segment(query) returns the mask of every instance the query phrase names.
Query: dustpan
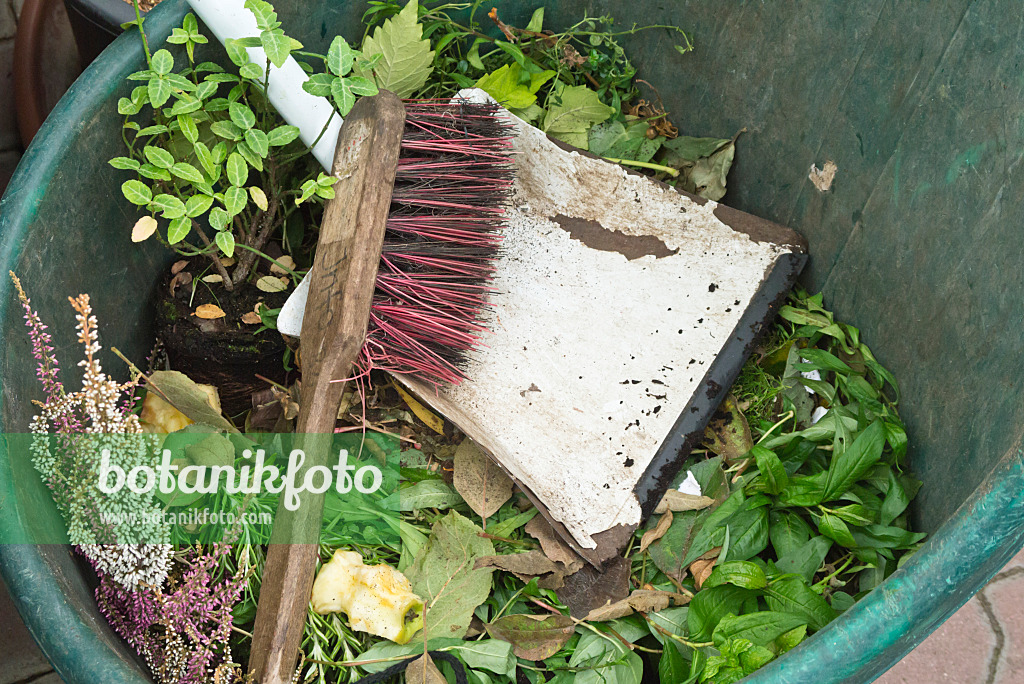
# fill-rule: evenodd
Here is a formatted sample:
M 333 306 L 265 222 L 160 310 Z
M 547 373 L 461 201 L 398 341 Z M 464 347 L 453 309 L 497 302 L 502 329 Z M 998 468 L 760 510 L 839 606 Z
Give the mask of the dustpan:
M 462 384 L 438 386 L 404 377 L 397 378 L 427 404 L 454 423 L 488 453 L 530 497 L 552 525 L 579 553 L 596 565 L 619 552 L 661 497 L 736 377 L 760 330 L 770 322 L 807 258 L 804 239 L 789 229 L 677 190 L 557 141 L 506 112 L 516 132 L 513 145 L 516 173 L 513 202 L 495 274 L 490 329 L 482 348 L 470 355 Z M 283 334 L 299 333 L 302 294 L 298 291 L 277 321 Z M 459 97 L 488 98 L 481 90 L 466 90 Z

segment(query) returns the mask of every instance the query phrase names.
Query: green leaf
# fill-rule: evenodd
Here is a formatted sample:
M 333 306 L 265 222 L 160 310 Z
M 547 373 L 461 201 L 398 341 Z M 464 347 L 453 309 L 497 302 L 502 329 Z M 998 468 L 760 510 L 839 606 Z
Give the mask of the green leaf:
M 246 142 L 240 142 L 235 148 L 238 154 L 242 156 L 247 163 L 258 171 L 263 171 L 263 165 L 262 158 L 251 149 Z
M 509 537 L 512 532 L 526 524 L 540 512 L 535 507 L 528 510 L 495 523 L 490 523 L 488 526 L 489 534 L 500 537 Z
M 888 525 L 906 509 L 909 504 L 911 498 L 903 484 L 900 477 L 899 478 L 891 468 L 888 471 L 888 488 L 880 510 L 880 518 L 879 522 L 884 525 Z
M 417 595 L 423 598 L 428 607 L 424 617 L 424 630 L 427 638 L 440 635 L 459 638 L 465 635 L 474 611 L 490 595 L 492 570 L 485 568 L 477 569 L 473 566 L 478 558 L 494 554 L 494 547 L 490 540 L 480 537 L 481 529 L 469 520 L 453 511 L 433 524 L 429 540 L 421 549 L 412 565 L 405 573 Z
M 507 64 L 494 71 L 483 76 L 476 82 L 475 86 L 485 91 L 499 103 L 508 108 L 523 109 L 528 107 L 536 102 L 535 90 L 522 83 L 520 78 L 522 70 L 519 64 Z
M 916 543 L 925 537 L 925 533 L 915 533 L 898 527 L 873 524 L 851 532 L 857 548 L 904 548 Z
M 250 186 L 248 190 L 251 197 L 254 203 L 260 210 L 267 211 L 269 205 L 266 195 L 262 189 L 256 186 Z
M 237 186 L 228 187 L 224 192 L 224 201 L 225 209 L 231 218 L 241 212 L 245 207 L 248 197 L 244 188 Z
M 242 65 L 239 69 L 239 75 L 243 78 L 253 81 L 260 82 L 264 79 L 264 69 L 259 65 L 250 62 Z
M 681 186 L 684 190 L 713 201 L 719 201 L 725 196 L 727 177 L 734 159 L 735 151 L 735 143 L 730 142 L 708 157 L 699 160 L 684 172 Z
M 302 84 L 302 89 L 314 96 L 323 97 L 331 97 L 331 85 L 338 79 L 330 74 L 323 73 L 313 75 Z
M 139 174 L 149 179 L 170 181 L 171 177 L 169 171 L 166 169 L 160 168 L 148 163 L 145 163 L 140 166 L 138 170 Z
M 204 183 L 205 179 L 199 170 L 190 164 L 183 162 L 179 162 L 174 164 L 171 169 L 171 173 L 184 180 L 194 183 Z
M 139 112 L 141 108 L 141 105 L 135 103 L 128 98 L 122 97 L 118 99 L 117 108 L 118 113 L 124 115 L 133 115 Z
M 160 77 L 155 77 L 149 81 L 147 86 L 148 92 L 148 96 L 152 106 L 155 108 L 163 106 L 169 98 L 172 91 L 170 83 L 164 78 Z
M 255 128 L 250 128 L 244 132 L 244 138 L 249 147 L 262 157 L 265 158 L 269 151 L 268 136 L 262 131 Z
M 229 106 L 229 115 L 232 122 L 242 130 L 251 128 L 255 124 L 256 120 L 255 115 L 249 107 L 243 104 L 236 102 L 232 102 Z
M 738 614 L 745 600 L 752 595 L 750 591 L 731 585 L 722 585 L 698 591 L 690 603 L 687 616 L 689 633 L 692 640 L 700 642 L 709 641 L 720 621 L 728 614 Z
M 326 65 L 330 72 L 337 76 L 345 77 L 353 67 L 355 57 L 355 53 L 344 38 L 341 36 L 336 36 L 333 40 L 327 53 Z
M 649 162 L 660 148 L 664 140 L 663 136 L 651 139 L 646 136 L 650 125 L 644 121 L 631 122 L 628 127 L 620 121 L 612 121 L 593 126 L 589 133 L 589 151 L 599 156 Z
M 273 9 L 272 5 L 264 0 L 245 0 L 243 6 L 253 14 L 256 20 L 258 28 L 263 31 L 268 29 L 277 23 L 277 16 Z
M 176 244 L 185 238 L 190 232 L 192 225 L 191 219 L 186 216 L 171 220 L 168 228 L 167 239 L 170 244 Z
M 769 531 L 771 542 L 778 558 L 788 555 L 799 548 L 810 540 L 812 532 L 811 527 L 799 515 L 791 511 L 771 511 Z
M 219 165 L 214 162 L 212 155 L 208 147 L 202 142 L 196 142 L 193 147 L 197 158 L 209 177 L 215 182 L 219 179 L 220 173 Z
M 569 661 L 569 667 L 581 669 L 573 680 L 574 684 L 607 684 L 612 681 L 621 684 L 640 684 L 643 668 L 642 660 L 636 654 L 629 651 L 623 644 L 604 635 L 587 632 L 580 639 Z
M 189 197 L 185 204 L 185 213 L 187 217 L 196 217 L 201 215 L 208 211 L 214 201 L 212 196 L 204 194 L 199 194 Z
M 661 684 L 678 684 L 688 678 L 690 667 L 684 660 L 679 650 L 672 643 L 663 648 L 658 668 L 659 680 Z M 542 11 L 543 7 L 538 10 Z
M 346 79 L 336 78 L 331 82 L 331 96 L 339 113 L 343 116 L 347 115 L 355 104 L 355 96 L 346 83 Z
M 175 162 L 173 156 L 167 151 L 161 148 L 153 146 L 145 146 L 143 150 L 144 155 L 148 161 L 158 167 L 166 169 L 171 169 Z
M 135 171 L 140 168 L 140 163 L 138 160 L 122 156 L 110 159 L 108 162 L 114 168 L 122 170 L 130 170 Z
M 430 508 L 447 509 L 463 502 L 462 497 L 454 490 L 452 486 L 440 479 L 428 479 L 402 488 L 382 500 L 382 506 L 390 510 L 401 511 L 410 511 Z
M 824 536 L 815 536 L 796 548 L 791 550 L 787 553 L 777 552 L 779 560 L 775 563 L 777 570 L 782 574 L 793 573 L 798 574 L 808 582 L 813 580 L 814 575 L 821 566 L 833 544 L 832 540 Z
M 543 22 L 545 10 L 544 6 L 541 6 L 534 11 L 526 27 L 526 31 L 537 33 L 541 33 L 543 26 Z
M 268 57 L 273 65 L 278 68 L 282 67 L 293 49 L 301 49 L 302 45 L 297 41 L 285 35 L 281 29 L 263 31 L 260 36 L 263 48 Z
M 775 645 L 779 655 L 790 650 L 800 643 L 806 638 L 807 630 L 807 625 L 802 625 L 776 638 Z
M 165 49 L 159 49 L 151 56 L 151 65 L 152 69 L 156 74 L 163 75 L 169 74 L 172 70 L 174 65 L 174 61 L 173 57 L 169 51 Z
M 600 101 L 597 93 L 584 86 L 565 86 L 560 80 L 553 91 L 553 100 L 542 122 L 542 129 L 557 138 L 562 139 L 584 149 L 588 146 L 586 135 L 592 125 L 603 122 L 613 114 L 614 110 Z
M 826 473 L 823 471 L 811 476 L 803 476 L 799 475 L 791 477 L 788 484 L 780 493 L 780 501 L 783 505 L 808 507 L 817 505 L 824 500 L 824 488 Z
M 241 139 L 243 131 L 230 121 L 218 121 L 211 124 L 211 132 L 218 136 L 229 140 L 236 141 Z
M 801 626 L 806 626 L 807 620 L 800 615 L 774 611 L 762 611 L 740 616 L 729 615 L 721 619 L 715 631 L 713 637 L 717 644 L 718 640 L 726 641 L 736 638 L 745 639 L 759 646 L 767 646 L 784 634 Z
M 230 218 L 225 210 L 220 207 L 215 207 L 210 210 L 208 219 L 212 227 L 219 231 L 223 231 L 227 226 L 230 221 Z
M 267 134 L 268 144 L 273 147 L 286 145 L 294 140 L 299 136 L 300 130 L 298 127 L 290 125 L 282 125 L 270 130 Z
M 854 547 L 856 543 L 846 523 L 839 517 L 825 511 L 817 520 L 818 528 L 822 534 L 838 543 L 842 546 L 849 548 Z
M 222 231 L 218 231 L 215 237 L 215 243 L 228 258 L 232 257 L 235 249 L 235 239 L 233 233 L 227 229 Z
M 764 570 L 755 563 L 748 561 L 727 561 L 715 567 L 703 586 L 705 588 L 728 584 L 747 589 L 760 589 L 766 586 L 767 582 Z
M 236 152 L 232 152 L 227 158 L 226 167 L 227 177 L 229 181 L 233 186 L 240 187 L 245 185 L 247 181 L 249 172 L 246 162 L 240 153 Z
M 175 116 L 183 114 L 188 114 L 197 111 L 202 105 L 202 101 L 187 95 L 182 95 L 181 98 L 174 103 L 169 112 L 165 110 L 165 114 L 169 116 Z
M 162 193 L 155 196 L 148 206 L 149 209 L 154 212 L 162 212 L 164 218 L 172 219 L 181 217 L 185 215 L 185 206 L 181 199 L 175 196 L 166 193 Z
M 488 42 L 488 39 L 481 37 L 474 40 L 467 54 L 467 60 L 470 65 L 477 69 L 482 71 L 486 69 L 479 55 L 479 51 L 481 44 Z
M 246 48 L 246 41 L 249 39 L 225 39 L 224 46 L 230 60 L 238 67 L 242 67 L 250 62 Z
M 510 678 L 514 678 L 517 664 L 512 645 L 502 640 L 494 639 L 465 641 L 449 650 L 457 655 L 468 667 L 476 669 L 484 669 L 499 675 Z
M 682 161 L 695 162 L 702 158 L 709 157 L 725 145 L 729 143 L 730 139 L 702 138 L 683 136 L 679 136 L 673 139 L 665 141 L 664 146 Z
M 122 192 L 126 199 L 134 204 L 141 206 L 146 205 L 153 199 L 152 192 L 148 186 L 137 180 L 128 180 L 121 185 Z
M 768 605 L 771 610 L 798 615 L 802 617 L 812 630 L 819 630 L 838 615 L 834 609 L 801 578 L 791 576 L 776 580 L 764 589 L 765 598 Z
M 434 56 L 429 40 L 422 38 L 422 27 L 418 22 L 418 0 L 410 0 L 399 13 L 385 22 L 364 38 L 361 48 L 362 53 L 368 56 L 381 55 L 381 59 L 373 68 L 371 73 L 364 73 L 357 68 L 359 75 L 373 79 L 379 88 L 390 90 L 401 98 L 410 97 L 425 84 L 432 70 Z
M 749 452 L 754 458 L 765 485 L 765 490 L 768 494 L 776 495 L 789 484 L 789 477 L 783 465 L 775 453 L 759 445 L 755 445 Z
M 874 465 L 880 459 L 885 443 L 884 427 L 881 420 L 876 420 L 859 434 L 852 444 L 840 454 L 834 456 L 830 464 L 824 487 L 822 500 L 828 501 L 839 497 Z
M 503 616 L 494 622 L 485 625 L 487 633 L 494 638 L 510 643 L 515 656 L 533 661 L 544 660 L 556 654 L 568 641 L 575 630 L 575 624 L 570 617 L 563 615 L 536 616 L 524 614 Z
M 199 133 L 194 118 L 188 113 L 184 114 L 178 115 L 177 119 L 179 127 L 183 134 L 190 142 L 194 144 L 198 141 Z

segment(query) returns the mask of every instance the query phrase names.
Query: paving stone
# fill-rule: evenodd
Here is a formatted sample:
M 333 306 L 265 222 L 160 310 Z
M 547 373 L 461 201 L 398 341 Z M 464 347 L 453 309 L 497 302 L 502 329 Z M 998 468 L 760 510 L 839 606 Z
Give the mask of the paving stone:
M 1009 575 L 994 581 L 983 591 L 990 603 L 1004 640 L 997 664 L 996 676 L 992 684 L 1019 684 L 1024 681 L 1024 567 L 1019 566 L 1014 570 L 1010 570 Z
M 51 666 L 38 648 L 21 619 L 9 595 L 5 584 L 0 579 L 0 645 L 0 684 L 9 684 L 40 676 L 52 670 Z M 31 679 L 35 682 L 45 682 L 45 679 Z
M 875 684 L 939 684 L 945 682 L 960 684 L 986 684 L 989 662 L 996 643 L 995 635 L 979 601 L 974 597 L 913 651 L 877 680 Z

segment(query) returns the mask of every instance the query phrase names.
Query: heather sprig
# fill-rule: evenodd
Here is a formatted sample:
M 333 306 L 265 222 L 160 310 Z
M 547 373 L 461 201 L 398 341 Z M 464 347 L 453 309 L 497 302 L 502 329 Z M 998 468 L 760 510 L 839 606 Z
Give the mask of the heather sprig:
M 248 580 L 248 572 L 242 567 L 226 578 L 220 574 L 221 560 L 230 550 L 230 545 L 218 544 L 206 549 L 198 547 L 187 554 L 178 564 L 178 571 L 169 578 L 166 589 L 144 584 L 132 590 L 114 581 L 97 567 L 101 582 L 95 593 L 98 605 L 114 629 L 146 660 L 159 684 L 204 684 L 212 681 L 228 683 L 238 680 L 238 667 L 233 661 L 229 640 L 233 625 L 232 609 Z
M 133 392 L 137 379 L 121 384 L 104 374 L 99 358 L 98 325 L 87 294 L 68 299 L 76 313 L 78 339 L 86 352 L 78 365 L 83 371 L 81 390 L 68 393 L 59 377 L 59 366 L 49 332 L 32 306 L 17 277 L 10 273 L 22 304 L 45 397 L 31 423 L 33 464 L 52 493 L 67 526 L 69 539 L 109 576 L 131 589 L 140 583 L 159 584 L 167 575 L 172 551 L 168 526 L 159 522 L 161 509 L 152 495 L 138 495 L 126 487 L 112 494 L 102 493 L 98 487 L 100 460 L 103 449 L 109 450 L 111 460 L 127 471 L 138 465 L 152 464 L 157 444 L 145 434 L 137 416 L 131 411 Z

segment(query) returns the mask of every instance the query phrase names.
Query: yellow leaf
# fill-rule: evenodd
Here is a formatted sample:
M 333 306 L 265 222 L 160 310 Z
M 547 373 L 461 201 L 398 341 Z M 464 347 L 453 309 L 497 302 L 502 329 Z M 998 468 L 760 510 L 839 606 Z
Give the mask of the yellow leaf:
M 131 240 L 136 243 L 141 242 L 149 238 L 156 232 L 158 225 L 156 219 L 151 216 L 142 216 L 132 228 Z
M 270 293 L 284 291 L 287 287 L 287 279 L 277 277 L 268 275 L 260 278 L 256 281 L 256 286 L 259 290 Z
M 236 262 L 235 258 L 231 257 L 220 257 L 219 260 L 224 267 L 227 268 L 234 265 Z
M 251 186 L 249 189 L 249 193 L 253 201 L 261 210 L 266 211 L 268 208 L 268 200 L 263 190 L 256 186 Z
M 279 275 L 286 275 L 287 271 L 284 269 L 294 270 L 296 265 L 292 257 L 285 255 L 275 260 L 279 263 L 271 263 L 271 273 Z
M 213 274 L 205 276 L 200 280 L 207 283 L 219 283 L 223 282 L 223 277 L 218 274 Z
M 413 413 L 426 425 L 439 434 L 444 435 L 443 426 L 443 420 L 421 404 L 409 393 L 392 380 L 392 385 L 398 392 Z
M 211 304 L 205 304 L 198 307 L 197 308 L 194 315 L 200 318 L 207 319 L 217 319 L 226 316 L 226 313 L 218 306 Z

